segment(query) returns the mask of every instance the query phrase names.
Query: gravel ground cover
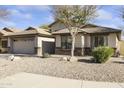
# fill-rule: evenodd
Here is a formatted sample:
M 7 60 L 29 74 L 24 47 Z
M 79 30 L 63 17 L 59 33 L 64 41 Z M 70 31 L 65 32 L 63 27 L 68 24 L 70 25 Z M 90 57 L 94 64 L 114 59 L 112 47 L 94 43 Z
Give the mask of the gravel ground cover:
M 20 60 L 10 61 L 3 58 L 0 58 L 0 78 L 3 78 L 10 75 L 21 72 L 35 73 L 38 74 L 54 76 L 58 77 L 67 78 L 83 80 L 103 81 L 114 82 L 124 82 L 124 62 L 116 61 L 114 60 L 116 59 L 110 60 L 112 61 L 104 64 L 93 63 L 88 60 L 85 58 L 80 58 L 80 62 L 69 62 L 59 61 L 60 58 L 46 58 L 28 57 L 22 57 L 22 59 Z

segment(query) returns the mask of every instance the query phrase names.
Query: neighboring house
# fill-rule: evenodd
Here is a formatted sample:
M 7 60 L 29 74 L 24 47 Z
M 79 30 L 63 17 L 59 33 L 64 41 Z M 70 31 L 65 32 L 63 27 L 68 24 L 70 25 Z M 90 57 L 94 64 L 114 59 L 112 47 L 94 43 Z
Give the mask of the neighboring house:
M 121 40 L 120 43 L 120 54 L 124 56 L 124 40 Z
M 20 30 L 13 28 L 8 28 L 6 27 L 1 30 L 0 31 L 0 52 L 4 53 L 8 52 L 8 38 L 5 36 L 10 34 L 13 33 L 20 32 Z
M 22 54 L 34 54 L 40 56 L 42 56 L 44 52 L 45 53 L 54 53 L 54 39 L 51 34 L 47 30 L 39 28 L 30 27 L 28 28 L 23 31 L 21 31 L 9 28 L 5 28 L 0 31 L 0 49 L 2 53 L 8 52 L 6 53 Z
M 120 50 L 120 46 L 119 43 L 121 36 L 121 30 L 117 29 L 110 28 L 108 27 L 104 27 L 91 24 L 89 24 L 81 28 L 79 29 L 81 29 L 78 33 L 76 37 L 75 44 L 75 55 L 90 55 L 93 48 L 94 49 L 95 47 L 102 46 L 107 46 L 112 47 L 115 51 L 116 52 Z M 71 38 L 70 34 L 68 30 L 62 23 L 58 22 L 55 22 L 48 26 L 52 29 L 51 30 L 52 33 L 55 37 L 55 53 L 58 54 L 70 54 L 71 52 Z

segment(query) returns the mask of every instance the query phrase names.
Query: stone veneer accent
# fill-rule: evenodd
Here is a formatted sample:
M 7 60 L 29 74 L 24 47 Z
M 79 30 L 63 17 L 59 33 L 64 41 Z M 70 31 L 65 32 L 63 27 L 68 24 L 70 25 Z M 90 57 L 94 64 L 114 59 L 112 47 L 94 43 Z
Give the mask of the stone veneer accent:
M 55 53 L 55 54 L 68 55 L 72 54 L 71 53 L 71 49 L 64 49 L 57 47 L 56 46 Z M 82 52 L 83 54 L 82 49 L 83 48 L 75 48 L 74 54 L 78 56 L 84 55 L 82 54 Z
M 92 55 L 92 49 L 87 47 L 85 47 L 84 50 L 84 55 Z M 114 55 L 112 56 L 115 56 L 117 52 L 116 50 L 118 49 L 114 48 L 113 47 L 114 51 Z
M 92 55 L 92 49 L 88 47 L 84 47 L 86 48 L 81 49 L 83 48 L 75 48 L 75 53 L 73 53 L 77 56 L 83 56 L 83 55 L 87 56 Z M 64 49 L 57 47 L 56 46 L 55 53 L 55 54 L 68 55 L 72 54 L 71 53 L 71 49 Z M 114 53 L 113 57 L 115 55 L 117 51 L 116 52 L 116 48 L 112 48 L 114 49 Z

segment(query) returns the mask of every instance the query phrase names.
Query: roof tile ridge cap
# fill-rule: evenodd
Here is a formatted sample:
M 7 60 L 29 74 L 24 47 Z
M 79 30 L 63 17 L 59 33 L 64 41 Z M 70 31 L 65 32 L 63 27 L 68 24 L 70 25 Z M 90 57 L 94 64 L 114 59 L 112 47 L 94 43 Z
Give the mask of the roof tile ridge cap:
M 36 27 L 30 26 L 29 26 L 23 30 L 26 31 L 30 28 L 36 29 Z
M 1 29 L 5 31 L 8 32 L 13 32 L 12 28 L 10 27 L 5 27 Z
M 32 27 L 34 28 L 36 33 L 39 33 L 40 32 L 38 28 L 39 27 Z
M 37 28 L 38 32 L 41 32 L 41 31 L 47 33 L 50 33 L 46 30 L 48 29 L 45 29 L 37 27 L 36 30 Z M 38 30 L 42 30 L 40 31 Z

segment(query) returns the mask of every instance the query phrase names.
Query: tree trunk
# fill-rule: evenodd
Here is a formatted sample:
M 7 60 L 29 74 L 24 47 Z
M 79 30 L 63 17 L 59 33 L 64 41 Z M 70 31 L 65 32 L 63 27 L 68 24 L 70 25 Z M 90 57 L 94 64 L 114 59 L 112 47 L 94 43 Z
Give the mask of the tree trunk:
M 71 57 L 75 56 L 74 55 L 75 45 L 75 35 L 72 35 L 72 44 L 71 53 Z

